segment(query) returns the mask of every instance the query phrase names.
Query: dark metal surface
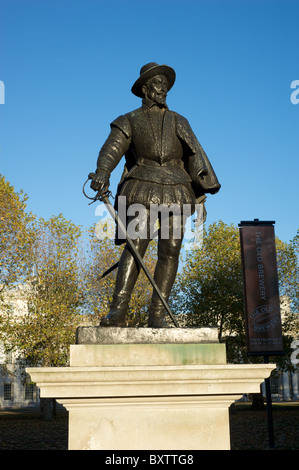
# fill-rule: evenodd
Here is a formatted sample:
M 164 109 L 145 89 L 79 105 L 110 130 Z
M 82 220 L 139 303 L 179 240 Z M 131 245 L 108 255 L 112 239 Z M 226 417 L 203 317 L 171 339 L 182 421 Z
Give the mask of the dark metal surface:
M 119 218 L 117 213 L 111 203 L 107 195 L 102 195 L 101 198 L 113 219 L 120 227 L 126 238 L 126 241 L 129 246 L 130 247 L 134 257 L 138 262 L 138 263 L 143 270 L 154 289 L 158 295 L 163 305 L 173 322 L 176 327 L 179 327 L 175 317 L 172 312 L 168 304 L 164 298 L 157 284 L 151 275 L 142 258 L 138 252 L 133 242 L 127 234 L 126 229 Z
M 125 166 L 115 199 L 115 208 L 106 200 L 108 207 L 116 210 L 114 219 L 119 223 L 117 215 L 119 196 L 125 196 L 127 207 L 137 203 L 142 204 L 148 212 L 153 204 L 169 206 L 173 204 L 179 205 L 182 214 L 184 205 L 189 205 L 193 213 L 197 202 L 204 203 L 206 193 L 214 194 L 219 191 L 220 185 L 212 166 L 186 119 L 177 113 L 169 110 L 166 101 L 167 94 L 175 82 L 175 72 L 170 66 L 149 63 L 142 67 L 139 76 L 132 87 L 132 93 L 142 99 L 142 107 L 120 116 L 111 123 L 111 131 L 98 156 L 96 173 L 92 174 L 91 188 L 99 194 L 95 200 L 105 197 L 109 186 L 110 174 L 125 155 Z M 164 319 L 166 309 L 172 319 L 176 323 L 167 303 L 177 272 L 179 256 L 183 235 L 185 219 L 181 219 L 181 240 L 175 237 L 174 228 L 170 230 L 169 238 L 164 240 L 159 233 L 158 240 L 158 257 L 154 277 L 150 281 L 154 287 L 149 313 L 149 327 L 169 327 Z M 118 264 L 118 270 L 114 294 L 109 313 L 101 322 L 101 326 L 125 326 L 125 316 L 133 289 L 143 262 L 143 258 L 150 240 L 149 233 L 147 237 L 129 241 L 127 237 L 116 238 L 116 244 L 127 243 Z M 145 222 L 139 221 L 139 225 L 149 223 L 149 211 Z

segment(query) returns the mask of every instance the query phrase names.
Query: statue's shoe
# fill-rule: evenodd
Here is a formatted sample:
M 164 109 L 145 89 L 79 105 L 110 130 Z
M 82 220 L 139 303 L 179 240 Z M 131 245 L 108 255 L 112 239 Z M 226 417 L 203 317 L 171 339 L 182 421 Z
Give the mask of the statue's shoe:
M 102 318 L 100 322 L 100 326 L 105 327 L 121 327 L 125 326 L 125 314 L 118 312 L 110 312 L 106 317 Z
M 148 327 L 153 328 L 171 328 L 165 320 L 165 315 L 163 310 L 162 312 L 159 308 L 159 311 L 149 311 L 148 326 Z

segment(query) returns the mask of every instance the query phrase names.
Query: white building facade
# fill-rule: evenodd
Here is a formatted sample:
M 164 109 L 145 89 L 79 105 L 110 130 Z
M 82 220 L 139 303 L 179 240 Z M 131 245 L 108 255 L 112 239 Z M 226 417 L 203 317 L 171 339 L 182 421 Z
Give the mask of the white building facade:
M 12 351 L 5 351 L 4 345 L 0 341 L 0 409 L 5 409 L 20 408 L 39 405 L 39 392 L 37 387 L 31 383 L 30 379 L 25 373 L 23 363 L 17 360 L 17 355 Z M 27 311 L 26 291 L 26 287 L 19 285 L 7 298 L 7 305 L 8 303 L 12 315 L 21 316 Z

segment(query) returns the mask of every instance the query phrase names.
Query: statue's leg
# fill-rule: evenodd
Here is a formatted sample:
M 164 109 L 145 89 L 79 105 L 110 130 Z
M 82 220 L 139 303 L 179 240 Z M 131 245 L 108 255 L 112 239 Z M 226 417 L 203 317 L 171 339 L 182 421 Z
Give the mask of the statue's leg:
M 133 289 L 139 274 L 140 268 L 131 251 L 128 245 L 126 245 L 123 251 L 119 262 L 117 275 L 113 298 L 108 315 L 102 319 L 100 325 L 107 327 L 109 326 L 120 327 L 125 325 L 125 320 L 126 314 Z M 132 240 L 139 254 L 143 257 L 150 241 L 149 236 L 141 238 L 141 236 L 134 240 Z M 140 224 L 147 224 L 148 216 L 146 220 L 140 221 Z M 143 234 L 150 232 L 145 225 L 146 232 L 142 232 Z M 133 218 L 128 218 L 128 224 L 132 219 Z
M 181 217 L 175 221 L 173 216 L 169 216 L 169 237 L 165 239 L 161 238 L 161 229 L 159 230 L 158 251 L 158 259 L 155 270 L 154 279 L 160 289 L 162 294 L 167 302 L 177 273 L 179 261 L 179 256 L 183 237 L 185 222 L 185 218 Z M 149 311 L 148 327 L 152 327 L 161 328 L 170 326 L 165 322 L 165 309 L 160 298 L 154 290 Z

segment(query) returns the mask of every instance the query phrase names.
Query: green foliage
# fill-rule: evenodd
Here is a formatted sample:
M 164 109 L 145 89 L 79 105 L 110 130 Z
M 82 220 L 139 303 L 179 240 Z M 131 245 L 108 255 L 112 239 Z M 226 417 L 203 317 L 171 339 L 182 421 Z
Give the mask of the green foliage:
M 17 283 L 23 282 L 28 272 L 29 267 L 28 260 L 28 252 L 30 251 L 33 238 L 33 234 L 30 225 L 35 216 L 26 212 L 26 205 L 27 197 L 22 191 L 17 193 L 12 185 L 6 180 L 4 176 L 0 175 L 0 275 L 0 301 L 4 301 L 3 295 L 12 287 Z
M 32 224 L 34 236 L 26 257 L 29 268 L 27 272 L 24 296 L 27 302 L 27 310 L 21 314 L 11 315 L 7 308 L 2 315 L 3 322 L 2 333 L 4 342 L 18 351 L 31 364 L 47 366 L 57 366 L 67 364 L 69 349 L 69 344 L 74 343 L 75 337 L 75 327 L 80 317 L 78 311 L 79 307 L 84 304 L 84 295 L 82 277 L 80 242 L 81 233 L 80 228 L 60 216 L 50 218 L 48 222 L 41 218 Z
M 284 295 L 288 296 L 291 302 L 291 308 L 293 312 L 299 312 L 299 266 L 298 262 L 299 256 L 299 229 L 292 240 L 288 243 L 283 242 L 276 238 L 277 261 L 280 284 L 280 295 Z

